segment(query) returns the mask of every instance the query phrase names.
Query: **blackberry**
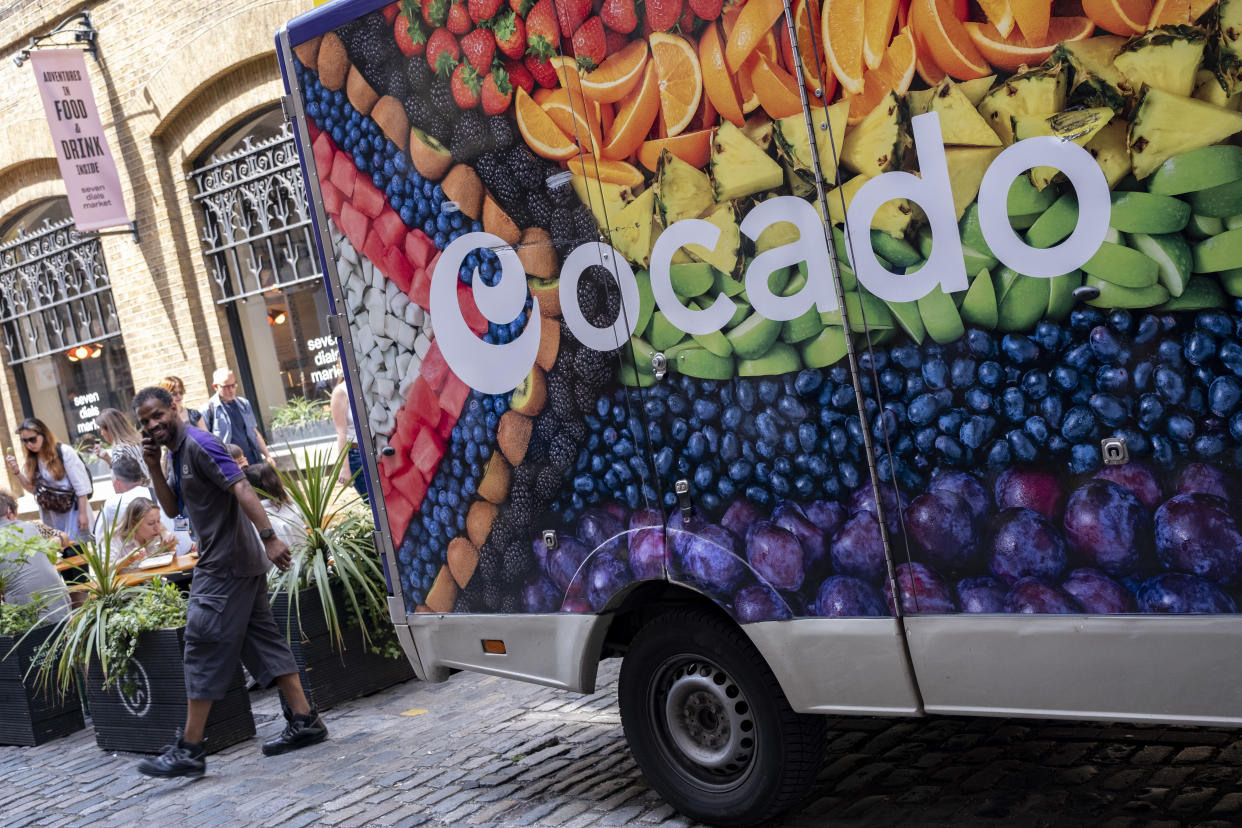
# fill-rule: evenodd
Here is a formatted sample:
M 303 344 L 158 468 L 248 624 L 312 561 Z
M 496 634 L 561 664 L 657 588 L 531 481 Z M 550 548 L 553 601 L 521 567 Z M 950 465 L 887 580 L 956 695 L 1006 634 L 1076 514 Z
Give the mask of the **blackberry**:
M 540 470 L 535 485 L 536 496 L 541 503 L 550 503 L 561 489 L 564 473 L 549 465 Z
M 476 573 L 476 577 L 484 584 L 496 582 L 501 576 L 500 557 L 490 539 L 479 552 L 479 558 Z
M 529 543 L 515 542 L 506 546 L 503 551 L 501 569 L 507 583 L 519 583 L 524 580 L 534 563 L 532 551 Z
M 521 186 L 509 173 L 502 160 L 503 155 L 499 153 L 489 153 L 479 157 L 476 163 L 476 169 L 484 184 L 496 200 L 512 217 L 515 210 L 520 209 L 525 199 L 525 193 Z
M 575 233 L 580 240 L 598 238 L 598 229 L 596 221 L 589 207 L 580 203 L 573 214 Z
M 514 614 L 523 612 L 523 606 L 516 596 L 509 594 L 502 596 L 499 608 L 499 612 L 505 614 Z
M 432 82 L 428 93 L 432 107 L 446 119 L 452 122 L 456 119 L 456 115 L 459 111 L 452 93 L 450 78 L 436 77 Z
M 522 143 L 517 143 L 509 150 L 508 155 L 509 166 L 513 176 L 520 186 L 527 190 L 536 190 L 543 186 L 545 178 L 540 160 Z
M 571 418 L 576 417 L 576 408 L 570 385 L 566 378 L 554 371 L 548 375 L 547 381 L 548 395 L 548 400 L 552 407 L 552 411 L 564 418 Z
M 613 356 L 609 353 L 597 351 L 593 349 L 583 348 L 574 355 L 573 362 L 574 373 L 580 381 L 588 385 L 598 386 L 601 379 L 609 376 Z
M 575 194 L 570 183 L 566 181 L 548 189 L 548 195 L 554 206 L 561 208 L 571 208 L 575 203 Z
M 489 149 L 490 135 L 487 130 L 483 115 L 477 110 L 462 112 L 454 128 L 449 148 L 454 159 L 467 163 L 471 162 Z
M 427 91 L 432 82 L 434 75 L 430 67 L 425 60 L 415 59 L 407 62 L 406 71 L 406 78 L 412 90 L 416 93 L 423 93 Z
M 562 429 L 562 423 L 561 418 L 547 414 L 543 414 L 535 419 L 531 440 L 540 440 L 546 446 L 550 446 Z
M 503 115 L 487 117 L 487 125 L 491 138 L 491 147 L 498 149 L 505 149 L 515 142 L 514 135 L 508 119 Z
M 554 242 L 558 243 L 565 242 L 571 243 L 576 240 L 571 210 L 564 207 L 557 207 L 553 212 L 547 228 Z
M 596 389 L 592 384 L 584 382 L 578 382 L 573 385 L 572 392 L 575 404 L 579 412 L 588 413 L 595 408 L 596 393 Z
M 533 191 L 527 195 L 527 208 L 534 223 L 543 228 L 549 227 L 552 219 L 553 208 L 550 200 L 543 192 Z
M 586 320 L 596 327 L 606 327 L 615 321 L 620 310 L 620 293 L 610 272 L 599 265 L 593 265 L 584 272 L 578 283 L 577 289 L 579 305 Z
M 554 438 L 547 452 L 549 465 L 561 471 L 567 469 L 573 462 L 577 454 L 577 445 L 570 434 L 562 432 Z
M 503 600 L 503 596 L 498 586 L 494 584 L 485 584 L 481 590 L 480 601 L 482 608 L 485 612 L 499 612 Z
M 474 611 L 468 597 L 468 591 L 464 591 L 458 595 L 454 605 L 453 612 L 459 614 L 466 614 Z
M 398 54 L 391 32 L 381 13 L 377 11 L 354 21 L 355 25 L 338 30 L 351 62 L 355 64 L 373 87 L 379 90 L 381 85 L 386 86 L 384 67 L 388 61 L 396 58 Z M 381 94 L 389 94 L 385 88 Z

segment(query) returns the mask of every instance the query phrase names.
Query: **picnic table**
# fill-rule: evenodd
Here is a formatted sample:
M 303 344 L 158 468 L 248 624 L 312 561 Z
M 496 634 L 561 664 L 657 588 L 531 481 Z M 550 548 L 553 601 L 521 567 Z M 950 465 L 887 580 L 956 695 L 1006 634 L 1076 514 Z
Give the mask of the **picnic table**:
M 181 576 L 192 571 L 197 562 L 197 554 L 175 556 L 169 563 L 159 566 L 141 567 L 120 573 L 118 577 L 121 583 L 128 586 L 146 582 L 158 576 L 162 576 L 171 580 L 181 580 L 177 576 Z M 56 566 L 57 570 L 62 573 L 85 567 L 85 560 L 79 555 L 61 559 Z

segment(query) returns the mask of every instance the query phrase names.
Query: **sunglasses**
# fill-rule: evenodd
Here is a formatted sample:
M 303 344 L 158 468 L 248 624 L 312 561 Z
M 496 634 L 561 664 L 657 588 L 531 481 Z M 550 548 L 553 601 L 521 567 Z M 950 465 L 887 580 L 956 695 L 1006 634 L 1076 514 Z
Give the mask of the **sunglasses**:
M 236 387 L 236 383 L 232 383 L 228 384 L 223 384 L 218 387 L 224 389 L 231 389 Z
M 42 437 L 38 435 L 27 437 L 22 437 L 21 440 L 22 443 L 28 445 L 32 445 L 42 439 Z

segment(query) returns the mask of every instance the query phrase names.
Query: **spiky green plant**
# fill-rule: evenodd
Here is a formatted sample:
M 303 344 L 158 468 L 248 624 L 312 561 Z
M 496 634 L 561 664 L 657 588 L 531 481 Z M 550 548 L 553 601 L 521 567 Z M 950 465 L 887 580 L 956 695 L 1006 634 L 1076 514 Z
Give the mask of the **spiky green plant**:
M 301 636 L 301 591 L 312 587 L 323 610 L 331 645 L 344 651 L 342 632 L 344 612 L 359 622 L 365 648 L 373 647 L 366 619 L 385 618 L 387 613 L 385 580 L 374 546 L 370 516 L 360 508 L 361 500 L 351 485 L 341 486 L 337 480 L 348 455 L 340 452 L 334 462 L 328 462 L 331 450 L 303 450 L 297 468 L 289 473 L 275 468 L 288 497 L 300 515 L 307 530 L 306 539 L 291 550 L 291 567 L 283 573 L 273 571 L 268 584 L 274 594 L 284 594 L 292 611 L 289 616 L 298 618 L 298 631 Z

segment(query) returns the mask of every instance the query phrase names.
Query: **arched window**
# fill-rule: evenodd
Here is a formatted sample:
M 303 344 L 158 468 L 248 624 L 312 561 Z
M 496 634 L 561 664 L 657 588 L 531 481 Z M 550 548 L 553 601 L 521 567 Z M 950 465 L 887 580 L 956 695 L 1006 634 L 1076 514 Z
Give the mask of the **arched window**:
M 239 365 L 231 366 L 262 420 L 270 422 L 271 411 L 299 398 L 326 398 L 340 373 L 335 339 L 328 334 L 325 318 L 330 310 L 313 239 L 313 229 L 292 132 L 277 106 L 251 117 L 200 157 L 189 175 L 202 220 L 204 252 L 217 303 L 224 307 Z

